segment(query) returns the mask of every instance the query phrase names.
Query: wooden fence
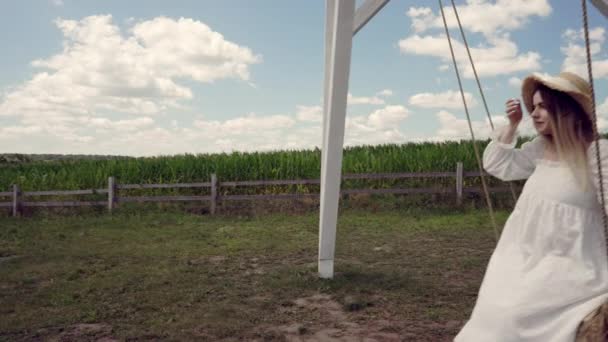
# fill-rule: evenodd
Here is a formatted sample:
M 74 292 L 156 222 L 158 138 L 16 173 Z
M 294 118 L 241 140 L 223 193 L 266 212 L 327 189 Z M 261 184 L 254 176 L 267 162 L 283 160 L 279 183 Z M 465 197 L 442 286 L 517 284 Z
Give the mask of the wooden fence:
M 293 193 L 246 195 L 219 195 L 219 189 L 227 187 L 263 186 L 276 185 L 320 185 L 320 179 L 282 180 L 236 181 L 218 182 L 216 175 L 212 173 L 210 182 L 196 183 L 150 184 L 118 184 L 113 176 L 108 178 L 108 188 L 102 189 L 74 190 L 62 191 L 21 191 L 19 185 L 13 185 L 11 192 L 0 192 L 0 198 L 11 197 L 13 201 L 7 202 L 0 202 L 0 207 L 10 208 L 12 216 L 18 216 L 25 207 L 69 207 L 92 206 L 107 206 L 108 211 L 112 212 L 117 203 L 140 202 L 167 202 L 182 201 L 209 202 L 210 213 L 214 215 L 219 201 L 252 200 L 299 199 L 308 197 L 319 198 L 319 193 Z M 464 178 L 469 177 L 480 177 L 480 172 L 464 172 L 462 163 L 457 163 L 456 172 L 388 173 L 364 174 L 343 174 L 342 180 L 373 179 L 440 178 L 455 178 L 455 188 L 439 188 L 435 187 L 419 188 L 345 189 L 341 190 L 341 195 L 356 194 L 423 194 L 454 193 L 457 205 L 461 205 L 463 193 L 480 193 L 484 191 L 479 187 L 464 187 Z M 119 190 L 140 189 L 163 189 L 187 188 L 210 188 L 210 195 L 204 196 L 184 196 L 180 195 L 166 196 L 119 196 Z M 27 201 L 27 197 L 82 195 L 93 195 L 95 194 L 107 194 L 107 199 L 102 201 Z M 490 193 L 507 192 L 511 191 L 509 186 L 489 187 Z

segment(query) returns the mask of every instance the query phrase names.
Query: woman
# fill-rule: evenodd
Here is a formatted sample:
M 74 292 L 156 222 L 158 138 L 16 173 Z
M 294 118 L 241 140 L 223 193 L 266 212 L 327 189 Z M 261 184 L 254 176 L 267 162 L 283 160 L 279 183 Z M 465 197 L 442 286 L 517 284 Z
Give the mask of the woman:
M 505 181 L 528 179 L 513 211 L 505 224 L 500 240 L 489 262 L 472 315 L 467 323 L 456 337 L 454 341 L 507 342 L 535 341 L 550 342 L 574 342 L 577 327 L 583 318 L 603 302 L 608 296 L 608 266 L 599 192 L 599 184 L 592 125 L 592 106 L 589 84 L 577 75 L 565 72 L 555 76 L 532 75 L 523 80 L 522 91 L 523 100 L 539 136 L 515 149 L 517 128 L 522 119 L 522 110 L 517 100 L 508 100 L 507 105 L 508 126 L 501 130 L 496 130 L 483 155 L 484 167 L 490 174 Z M 608 141 L 600 140 L 605 187 L 608 192 Z

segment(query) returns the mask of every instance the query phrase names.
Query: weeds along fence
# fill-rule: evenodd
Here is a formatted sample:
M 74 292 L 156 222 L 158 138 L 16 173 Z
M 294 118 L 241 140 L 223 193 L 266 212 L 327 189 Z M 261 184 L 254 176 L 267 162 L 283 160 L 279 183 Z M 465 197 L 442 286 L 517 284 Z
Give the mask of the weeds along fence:
M 0 193 L 0 208 L 7 208 L 12 216 L 19 216 L 25 208 L 46 207 L 106 207 L 110 213 L 122 203 L 165 202 L 200 202 L 209 208 L 209 214 L 215 214 L 220 203 L 231 201 L 256 201 L 311 198 L 319 199 L 320 179 L 235 181 L 219 181 L 215 174 L 211 174 L 209 182 L 161 184 L 119 184 L 114 177 L 108 177 L 107 188 L 97 189 L 38 191 L 22 191 L 17 183 L 11 186 L 11 191 Z M 344 174 L 342 178 L 343 182 L 355 182 L 363 180 L 385 180 L 426 179 L 422 184 L 431 186 L 399 187 L 376 187 L 356 188 L 342 187 L 341 195 L 368 194 L 372 195 L 445 194 L 452 194 L 456 205 L 461 205 L 465 194 L 482 194 L 483 190 L 477 181 L 472 181 L 473 186 L 465 186 L 467 178 L 480 178 L 480 172 L 463 171 L 463 163 L 457 163 L 456 170 L 452 172 L 377 173 Z M 490 194 L 512 192 L 513 188 L 504 183 L 491 182 Z M 144 194 L 146 190 L 165 190 L 168 189 L 177 190 L 177 194 L 169 195 L 164 194 L 156 195 Z M 229 190 L 235 188 L 256 190 L 232 194 Z M 78 196 L 79 200 L 56 200 L 65 196 Z M 439 179 L 452 179 L 452 186 L 448 186 Z M 283 192 L 285 186 L 296 187 L 290 192 Z M 183 193 L 182 189 L 189 189 L 188 194 Z M 50 197 L 54 200 L 45 200 Z

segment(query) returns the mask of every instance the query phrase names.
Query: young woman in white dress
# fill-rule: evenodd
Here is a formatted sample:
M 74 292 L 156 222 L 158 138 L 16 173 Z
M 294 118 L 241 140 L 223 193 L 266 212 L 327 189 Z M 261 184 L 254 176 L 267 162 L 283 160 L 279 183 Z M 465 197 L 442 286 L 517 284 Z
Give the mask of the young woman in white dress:
M 565 72 L 555 76 L 534 74 L 523 80 L 522 97 L 539 136 L 515 149 L 518 126 L 522 119 L 522 111 L 519 101 L 512 99 L 505 104 L 509 124 L 502 129 L 495 130 L 491 141 L 484 152 L 483 160 L 485 171 L 504 181 L 527 179 L 522 192 L 502 231 L 500 239 L 490 260 L 470 319 L 455 338 L 456 342 L 575 342 L 576 330 L 583 318 L 601 304 L 608 297 L 608 265 L 599 191 L 599 184 L 592 121 L 592 103 L 589 83 L 575 74 Z M 608 189 L 608 141 L 601 139 L 600 147 L 604 189 Z

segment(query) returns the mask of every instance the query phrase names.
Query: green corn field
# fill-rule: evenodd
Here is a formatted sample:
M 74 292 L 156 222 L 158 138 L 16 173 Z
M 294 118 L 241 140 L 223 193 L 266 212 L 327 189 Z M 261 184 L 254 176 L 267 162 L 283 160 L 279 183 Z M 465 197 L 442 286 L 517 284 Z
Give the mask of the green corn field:
M 299 179 L 319 179 L 321 152 L 316 150 L 303 150 L 243 153 L 241 152 L 214 154 L 184 155 L 94 160 L 87 159 L 12 163 L 0 164 L 0 189 L 7 191 L 12 184 L 18 184 L 24 191 L 89 189 L 106 187 L 108 176 L 115 176 L 118 183 L 127 184 L 174 183 L 193 182 L 208 182 L 211 174 L 215 173 L 220 181 Z M 465 171 L 477 171 L 478 169 L 473 147 L 471 141 L 454 141 L 438 143 L 411 143 L 399 145 L 393 144 L 370 146 L 361 146 L 345 148 L 343 158 L 342 173 L 375 173 L 455 171 L 457 162 L 463 162 Z M 439 180 L 412 179 L 399 181 L 404 185 L 418 185 Z M 477 142 L 481 153 L 488 141 Z M 386 187 L 398 181 L 382 181 Z

